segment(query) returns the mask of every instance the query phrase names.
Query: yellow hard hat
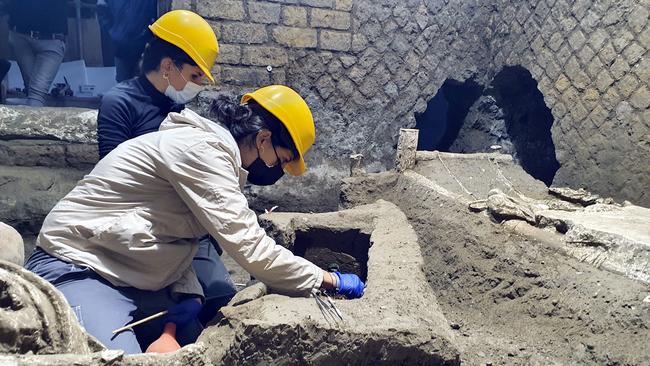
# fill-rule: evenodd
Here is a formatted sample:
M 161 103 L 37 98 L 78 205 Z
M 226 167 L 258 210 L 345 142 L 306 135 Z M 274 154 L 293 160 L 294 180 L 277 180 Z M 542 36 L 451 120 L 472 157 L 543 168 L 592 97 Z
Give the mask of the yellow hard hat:
M 245 94 L 242 98 L 241 103 L 246 103 L 251 100 L 255 101 L 261 106 L 280 120 L 289 133 L 299 154 L 298 159 L 295 159 L 285 165 L 284 170 L 294 176 L 302 175 L 306 169 L 304 160 L 304 156 L 313 144 L 315 140 L 315 128 L 312 114 L 306 102 L 299 94 L 289 87 L 281 85 L 271 85 L 258 89 L 253 92 Z
M 208 78 L 214 83 L 214 79 L 210 71 L 216 60 L 219 50 L 218 42 L 215 34 L 208 22 L 196 13 L 186 10 L 175 10 L 164 14 L 149 27 L 153 34 L 162 39 L 182 49 L 199 67 Z

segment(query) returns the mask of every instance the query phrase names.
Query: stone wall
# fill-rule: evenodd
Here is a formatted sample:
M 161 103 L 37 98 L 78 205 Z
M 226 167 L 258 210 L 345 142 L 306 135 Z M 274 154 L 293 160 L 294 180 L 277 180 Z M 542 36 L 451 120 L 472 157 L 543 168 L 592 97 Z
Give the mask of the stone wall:
M 315 202 L 314 206 L 335 204 L 335 188 L 328 191 L 332 199 L 323 200 L 322 187 L 330 187 L 346 172 L 347 156 L 352 153 L 363 153 L 371 171 L 391 167 L 399 128 L 414 126 L 416 113 L 421 113 L 446 79 L 464 80 L 471 79 L 486 86 L 503 67 L 520 65 L 532 73 L 555 119 L 552 131 L 558 161 L 562 164 L 554 184 L 588 187 L 596 192 L 649 205 L 650 197 L 644 190 L 650 183 L 648 159 L 650 155 L 650 97 L 648 0 L 598 1 L 551 0 L 536 2 L 505 1 L 359 0 L 281 0 L 263 1 L 231 0 L 225 1 L 185 0 L 174 2 L 174 7 L 193 9 L 209 19 L 218 35 L 222 49 L 215 71 L 218 76 L 217 90 L 237 93 L 271 83 L 285 83 L 297 89 L 313 107 L 317 128 L 317 144 L 306 162 L 315 167 L 303 182 L 318 183 L 318 190 L 296 192 L 294 181 L 272 190 L 283 197 L 294 196 L 299 204 Z M 305 195 L 318 195 L 317 200 L 299 200 Z
M 0 220 L 18 230 L 25 240 L 25 251 L 28 256 L 34 245 L 35 238 L 46 215 L 57 202 L 74 187 L 77 181 L 90 171 L 98 159 L 96 139 L 96 121 L 97 111 L 72 108 L 40 108 L 0 106 Z

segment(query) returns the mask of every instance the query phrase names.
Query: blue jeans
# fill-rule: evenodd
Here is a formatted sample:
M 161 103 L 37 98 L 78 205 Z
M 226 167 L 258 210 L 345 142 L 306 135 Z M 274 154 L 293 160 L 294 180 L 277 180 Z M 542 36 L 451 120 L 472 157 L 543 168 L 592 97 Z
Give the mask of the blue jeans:
M 22 33 L 11 31 L 9 36 L 9 40 L 11 44 L 24 81 L 25 87 L 27 94 L 27 104 L 31 106 L 43 106 L 45 103 L 45 97 L 49 92 L 52 83 L 63 59 L 65 51 L 65 42 L 57 39 L 36 39 L 32 38 L 28 35 Z
M 66 298 L 83 327 L 109 349 L 122 349 L 128 354 L 139 353 L 160 336 L 164 325 L 160 318 L 138 326 L 113 336 L 112 331 L 134 321 L 167 309 L 177 303 L 171 297 L 168 289 L 153 291 L 142 290 L 131 287 L 120 287 L 113 285 L 88 267 L 80 266 L 60 260 L 37 247 L 25 264 L 25 268 L 44 278 L 55 286 Z M 206 322 L 212 319 L 220 307 L 229 301 L 236 291 L 225 267 L 218 257 L 214 248 L 207 239 L 201 242 L 193 264 L 204 290 L 206 300 L 199 318 Z M 177 339 L 181 345 L 192 343 L 197 339 L 204 327 L 198 319 L 177 331 Z

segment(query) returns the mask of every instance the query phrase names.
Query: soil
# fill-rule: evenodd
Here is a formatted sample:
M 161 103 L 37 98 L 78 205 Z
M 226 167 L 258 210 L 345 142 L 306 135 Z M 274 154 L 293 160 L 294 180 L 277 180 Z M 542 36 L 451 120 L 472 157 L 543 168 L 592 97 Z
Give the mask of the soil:
M 417 233 L 425 263 L 424 272 L 443 312 L 454 330 L 462 361 L 467 364 L 572 364 L 635 365 L 650 364 L 650 349 L 647 345 L 650 335 L 650 303 L 643 301 L 650 292 L 650 286 L 591 266 L 560 254 L 555 247 L 514 234 L 482 214 L 471 213 L 463 206 L 444 197 L 424 191 L 404 178 L 390 172 L 346 180 L 342 192 L 342 201 L 353 205 L 381 198 L 397 204 L 406 215 Z

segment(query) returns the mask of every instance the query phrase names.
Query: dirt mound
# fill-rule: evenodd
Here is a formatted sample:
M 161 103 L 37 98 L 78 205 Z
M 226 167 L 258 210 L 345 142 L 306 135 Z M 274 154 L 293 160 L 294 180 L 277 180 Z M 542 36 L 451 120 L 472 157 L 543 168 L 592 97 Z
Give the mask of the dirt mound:
M 650 364 L 650 349 L 646 346 L 650 335 L 650 303 L 643 301 L 650 291 L 647 285 L 596 268 L 560 254 L 556 248 L 512 233 L 482 214 L 473 214 L 455 200 L 435 192 L 405 175 L 382 174 L 346 179 L 341 194 L 344 205 L 371 202 L 380 197 L 397 204 L 406 215 L 416 231 L 425 261 L 424 268 L 429 283 L 445 315 L 456 331 L 462 360 L 469 364 L 588 364 L 631 365 Z

